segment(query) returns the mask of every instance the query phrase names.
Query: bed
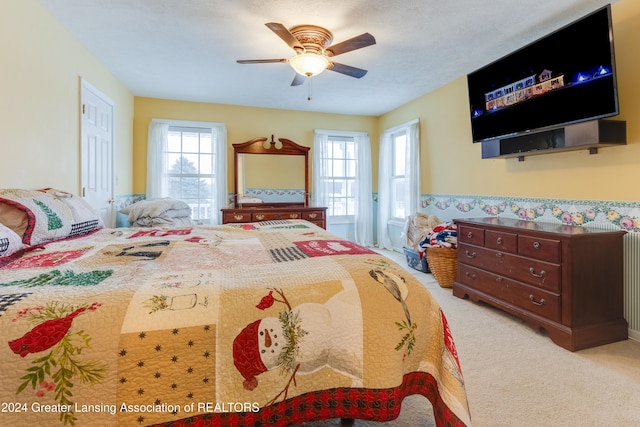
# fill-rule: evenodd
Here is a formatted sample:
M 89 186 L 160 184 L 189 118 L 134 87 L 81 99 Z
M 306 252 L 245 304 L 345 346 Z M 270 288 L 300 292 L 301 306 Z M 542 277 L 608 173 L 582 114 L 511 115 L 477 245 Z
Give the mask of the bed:
M 461 368 L 446 318 L 426 289 L 400 266 L 372 250 L 341 239 L 303 219 L 207 227 L 135 228 L 104 229 L 99 225 L 82 233 L 39 242 L 38 219 L 45 218 L 49 225 L 60 212 L 0 193 L 0 202 L 29 213 L 22 242 L 7 242 L 15 249 L 0 253 L 0 328 L 5 345 L 0 345 L 0 424 L 18 426 L 44 425 L 109 426 L 159 425 L 172 426 L 282 426 L 323 419 L 340 418 L 385 421 L 397 418 L 404 396 L 422 393 L 432 404 L 437 426 L 471 425 Z

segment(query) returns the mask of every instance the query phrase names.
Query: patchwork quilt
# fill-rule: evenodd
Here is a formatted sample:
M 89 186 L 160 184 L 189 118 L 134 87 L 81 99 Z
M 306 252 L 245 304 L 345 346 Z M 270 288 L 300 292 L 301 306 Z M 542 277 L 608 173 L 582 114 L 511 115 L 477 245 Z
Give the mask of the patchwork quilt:
M 25 426 L 43 425 L 110 426 L 162 425 L 283 426 L 313 420 L 341 417 L 385 421 L 398 417 L 404 396 L 419 393 L 430 399 L 438 426 L 471 425 L 461 369 L 446 318 L 427 290 L 400 266 L 373 251 L 337 237 L 312 224 L 301 220 L 207 227 L 102 229 L 86 236 L 53 242 L 34 250 L 23 250 L 0 260 L 0 388 L 0 425 Z

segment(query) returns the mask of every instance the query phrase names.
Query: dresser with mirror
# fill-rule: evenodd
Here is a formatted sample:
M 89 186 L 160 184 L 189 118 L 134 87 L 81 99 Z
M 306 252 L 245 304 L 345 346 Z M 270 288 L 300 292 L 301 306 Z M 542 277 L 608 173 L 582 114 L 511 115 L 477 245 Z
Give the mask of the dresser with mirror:
M 295 219 L 304 219 L 326 229 L 326 207 L 309 206 L 309 147 L 302 146 L 286 138 L 279 138 L 275 140 L 273 136 L 269 139 L 264 137 L 255 138 L 242 143 L 233 144 L 234 152 L 234 207 L 222 209 L 222 224 Z

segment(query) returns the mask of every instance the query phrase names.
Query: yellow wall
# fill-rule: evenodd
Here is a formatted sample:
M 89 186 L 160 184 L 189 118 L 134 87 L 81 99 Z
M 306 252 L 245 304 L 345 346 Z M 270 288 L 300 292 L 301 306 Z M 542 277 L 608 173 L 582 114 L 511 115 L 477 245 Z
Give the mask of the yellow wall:
M 227 125 L 229 145 L 259 136 L 285 137 L 307 146 L 312 146 L 314 128 L 369 132 L 372 143 L 374 192 L 377 188 L 378 143 L 380 131 L 415 118 L 421 119 L 422 194 L 470 194 L 600 200 L 639 200 L 638 184 L 640 180 L 640 58 L 637 52 L 640 41 L 640 1 L 622 0 L 612 5 L 621 113 L 619 118 L 627 120 L 628 146 L 601 149 L 599 154 L 591 155 L 583 151 L 527 157 L 523 163 L 513 159 L 481 160 L 480 145 L 471 143 L 465 78 L 452 75 L 452 82 L 399 108 L 380 117 L 352 116 L 140 98 L 134 98 L 128 90 L 53 18 L 37 0 L 0 0 L 0 125 L 0 187 L 36 188 L 50 186 L 73 192 L 79 191 L 79 78 L 83 77 L 116 103 L 116 194 L 145 193 L 147 127 L 151 117 L 222 122 Z M 232 187 L 232 167 L 229 167 L 229 182 Z
M 418 117 L 420 121 L 421 143 L 421 190 L 423 194 L 501 195 L 506 196 L 600 200 L 638 201 L 640 197 L 640 89 L 640 2 L 633 0 L 622 0 L 612 6 L 620 107 L 621 114 L 615 119 L 627 120 L 627 146 L 600 149 L 598 155 L 589 155 L 587 150 L 526 157 L 524 163 L 515 159 L 481 159 L 481 144 L 472 144 L 465 77 L 460 77 L 448 84 L 381 117 L 379 123 L 379 132 Z
M 377 146 L 378 137 L 377 130 L 377 119 L 373 117 L 341 115 L 248 107 L 206 103 L 188 102 L 135 97 L 134 144 L 133 158 L 134 164 L 134 193 L 145 193 L 146 183 L 146 154 L 148 131 L 148 125 L 153 118 L 216 122 L 224 123 L 227 130 L 228 143 L 229 173 L 228 179 L 229 193 L 233 192 L 233 152 L 231 144 L 246 141 L 256 137 L 264 137 L 287 138 L 301 145 L 312 147 L 315 129 L 339 130 L 368 132 L 373 146 Z M 377 155 L 372 153 L 374 180 L 377 180 Z M 278 173 L 272 169 L 269 173 Z
M 132 185 L 131 172 L 133 167 L 131 159 L 132 141 L 133 98 L 129 91 L 52 17 L 37 0 L 1 0 L 0 5 L 0 123 L 0 189 L 13 187 L 33 189 L 45 187 L 53 187 L 78 194 L 80 187 L 80 138 L 79 131 L 80 77 L 85 79 L 115 103 L 115 125 L 117 194 L 130 193 Z
M 373 186 L 377 191 L 378 136 L 386 129 L 416 118 L 420 119 L 422 177 L 420 190 L 424 194 L 468 194 L 595 200 L 639 200 L 640 194 L 635 183 L 640 180 L 640 119 L 640 60 L 636 52 L 640 42 L 640 1 L 622 0 L 612 6 L 621 114 L 616 119 L 627 120 L 627 146 L 600 149 L 599 154 L 591 156 L 586 150 L 526 157 L 524 163 L 514 159 L 481 159 L 481 145 L 472 143 L 468 111 L 468 101 L 465 76 L 454 77 L 453 82 L 379 117 L 348 116 L 211 104 L 140 98 L 135 98 L 134 147 L 134 193 L 145 193 L 147 125 L 153 117 L 160 118 L 223 122 L 227 125 L 229 144 L 240 142 L 259 136 L 285 137 L 307 146 L 312 146 L 313 128 L 347 130 L 368 132 L 372 140 Z M 229 170 L 229 187 L 232 192 L 232 166 Z M 230 149 L 229 158 L 232 165 L 232 153 Z

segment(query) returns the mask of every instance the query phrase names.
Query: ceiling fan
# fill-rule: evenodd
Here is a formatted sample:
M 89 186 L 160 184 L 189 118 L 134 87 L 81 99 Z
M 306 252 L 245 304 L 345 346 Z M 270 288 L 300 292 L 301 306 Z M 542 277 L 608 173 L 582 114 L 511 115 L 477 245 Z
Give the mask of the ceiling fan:
M 375 44 L 375 38 L 368 32 L 339 43 L 332 45 L 333 35 L 329 30 L 315 25 L 300 25 L 287 29 L 283 24 L 271 22 L 264 24 L 296 51 L 295 55 L 290 58 L 272 59 L 236 60 L 241 64 L 289 63 L 296 72 L 294 79 L 290 85 L 295 86 L 301 85 L 307 77 L 315 76 L 327 69 L 352 77 L 360 78 L 367 74 L 367 70 L 331 61 L 332 57 Z

